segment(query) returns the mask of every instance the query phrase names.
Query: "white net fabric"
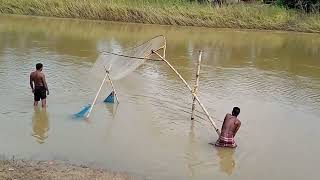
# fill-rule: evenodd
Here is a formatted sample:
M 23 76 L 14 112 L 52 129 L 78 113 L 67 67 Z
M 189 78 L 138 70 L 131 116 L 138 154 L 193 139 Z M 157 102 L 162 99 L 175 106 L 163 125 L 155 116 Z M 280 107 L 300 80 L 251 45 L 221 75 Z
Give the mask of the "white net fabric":
M 92 73 L 98 78 L 102 78 L 105 76 L 106 70 L 110 68 L 110 75 L 113 80 L 118 80 L 126 76 L 133 71 L 143 64 L 152 54 L 152 50 L 156 51 L 158 50 L 165 49 L 166 45 L 166 41 L 164 36 L 159 35 L 137 46 L 130 48 L 126 49 L 121 52 L 104 52 L 100 53 L 92 69 Z

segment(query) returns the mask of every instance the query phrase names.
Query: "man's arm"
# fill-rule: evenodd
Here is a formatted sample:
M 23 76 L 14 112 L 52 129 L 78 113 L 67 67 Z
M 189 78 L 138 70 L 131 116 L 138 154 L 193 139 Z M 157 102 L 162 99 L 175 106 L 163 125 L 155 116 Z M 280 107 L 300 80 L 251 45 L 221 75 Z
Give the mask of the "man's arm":
M 30 86 L 32 90 L 32 92 L 34 92 L 34 88 L 33 84 L 32 73 L 30 75 Z
M 43 84 L 47 91 L 48 96 L 49 95 L 49 91 L 46 81 L 44 73 L 42 77 Z
M 226 114 L 226 115 L 223 122 L 221 129 L 221 132 L 223 128 L 224 130 L 224 126 L 227 120 L 230 119 L 231 114 L 227 113 L 229 114 Z
M 235 122 L 235 125 L 236 127 L 234 131 L 234 138 L 239 129 L 241 125 L 241 122 L 239 120 Z

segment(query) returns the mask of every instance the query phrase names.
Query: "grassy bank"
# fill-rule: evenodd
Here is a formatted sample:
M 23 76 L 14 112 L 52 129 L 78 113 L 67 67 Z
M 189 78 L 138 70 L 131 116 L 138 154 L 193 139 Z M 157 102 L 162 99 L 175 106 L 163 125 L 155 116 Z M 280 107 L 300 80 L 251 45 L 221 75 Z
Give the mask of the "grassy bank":
M 304 14 L 297 11 L 272 6 L 252 4 L 223 6 L 224 7 L 212 7 L 208 5 L 202 5 L 195 3 L 190 3 L 186 0 L 94 0 L 5 0 L 0 0 L 0 13 L 7 14 L 62 17 L 101 20 L 158 24 L 192 26 L 201 26 L 205 27 L 222 28 L 259 29 L 310 32 L 320 32 L 320 14 Z

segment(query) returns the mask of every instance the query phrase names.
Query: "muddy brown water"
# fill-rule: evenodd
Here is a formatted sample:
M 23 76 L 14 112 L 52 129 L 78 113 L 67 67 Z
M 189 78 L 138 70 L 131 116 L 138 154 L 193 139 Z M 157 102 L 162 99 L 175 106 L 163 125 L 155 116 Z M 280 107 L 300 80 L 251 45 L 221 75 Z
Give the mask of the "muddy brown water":
M 98 167 L 141 175 L 155 179 L 282 179 L 299 180 L 303 178 L 314 180 L 319 178 L 318 171 L 320 146 L 318 142 L 320 121 L 320 35 L 286 32 L 264 32 L 221 30 L 201 28 L 132 24 L 28 17 L 0 16 L 0 122 L 0 152 L 3 156 L 37 160 L 64 160 L 74 163 L 83 163 Z M 235 150 L 219 149 L 207 144 L 216 140 L 217 136 L 212 130 L 210 124 L 199 111 L 194 122 L 190 121 L 191 96 L 175 74 L 163 62 L 148 62 L 125 78 L 115 82 L 120 101 L 119 106 L 107 105 L 101 102 L 110 89 L 104 90 L 89 121 L 71 119 L 72 114 L 91 101 L 98 87 L 99 82 L 88 74 L 101 49 L 113 50 L 129 47 L 159 34 L 164 34 L 167 39 L 167 58 L 190 84 L 194 83 L 198 50 L 202 49 L 204 53 L 200 79 L 199 96 L 219 126 L 225 114 L 231 111 L 233 106 L 239 106 L 241 110 L 240 118 L 242 126 L 236 138 L 239 147 Z M 42 62 L 51 93 L 48 99 L 48 107 L 46 111 L 32 108 L 32 96 L 28 81 L 29 75 L 37 62 Z

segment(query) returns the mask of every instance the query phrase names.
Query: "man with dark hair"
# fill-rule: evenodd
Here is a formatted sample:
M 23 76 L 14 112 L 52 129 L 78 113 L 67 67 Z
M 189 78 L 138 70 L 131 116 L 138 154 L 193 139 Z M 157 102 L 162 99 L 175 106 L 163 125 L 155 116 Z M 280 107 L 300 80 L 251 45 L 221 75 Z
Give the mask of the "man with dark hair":
M 241 123 L 239 119 L 237 117 L 240 113 L 240 108 L 236 107 L 234 107 L 232 113 L 233 114 L 226 114 L 224 121 L 222 126 L 221 133 L 218 140 L 216 141 L 215 145 L 221 147 L 228 147 L 233 148 L 237 147 L 237 144 L 235 142 L 234 138 L 241 125 Z
M 36 66 L 36 71 L 32 72 L 30 75 L 30 86 L 34 95 L 34 106 L 38 106 L 38 102 L 39 102 L 41 98 L 42 106 L 44 109 L 46 106 L 46 96 L 49 95 L 49 92 L 46 81 L 45 76 L 42 72 L 43 68 L 43 66 L 41 63 L 37 63 Z

